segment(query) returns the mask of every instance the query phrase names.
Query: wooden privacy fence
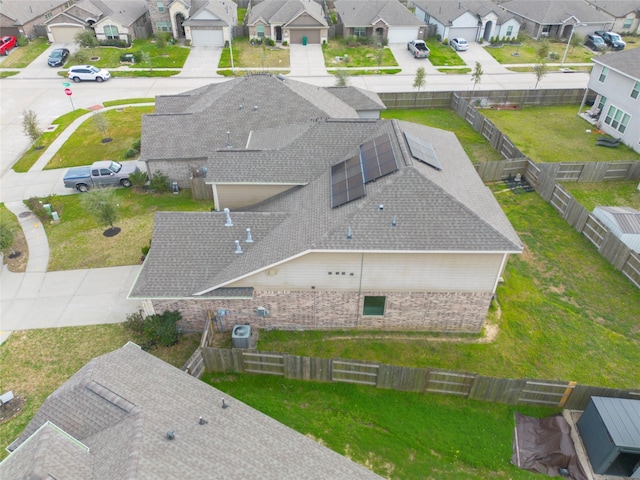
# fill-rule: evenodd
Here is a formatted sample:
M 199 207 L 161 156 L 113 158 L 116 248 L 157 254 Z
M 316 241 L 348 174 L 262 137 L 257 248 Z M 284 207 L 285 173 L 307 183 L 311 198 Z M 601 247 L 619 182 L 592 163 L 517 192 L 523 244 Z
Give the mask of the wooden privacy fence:
M 402 367 L 354 360 L 317 358 L 241 349 L 222 349 L 205 347 L 200 350 L 206 370 L 216 372 L 230 372 L 275 375 L 291 379 L 327 382 L 343 382 L 402 391 L 456 395 L 471 399 L 510 404 L 526 404 L 583 410 L 592 395 L 636 399 L 640 398 L 640 391 L 621 390 L 579 385 L 574 382 L 554 381 L 530 379 L 510 379 L 484 376 L 476 374 L 439 369 Z

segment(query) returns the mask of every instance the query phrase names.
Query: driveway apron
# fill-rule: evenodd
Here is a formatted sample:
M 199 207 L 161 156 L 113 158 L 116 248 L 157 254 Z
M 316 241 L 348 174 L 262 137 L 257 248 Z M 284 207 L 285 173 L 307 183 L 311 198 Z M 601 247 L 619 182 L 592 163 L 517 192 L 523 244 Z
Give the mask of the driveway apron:
M 195 46 L 197 47 L 191 47 L 190 52 L 184 65 L 181 72 L 176 77 L 197 78 L 212 78 L 221 76 L 216 73 L 223 48 L 217 47 Z
M 324 76 L 329 75 L 324 64 L 324 58 L 321 45 L 306 45 L 294 44 L 289 46 L 290 52 L 290 76 Z

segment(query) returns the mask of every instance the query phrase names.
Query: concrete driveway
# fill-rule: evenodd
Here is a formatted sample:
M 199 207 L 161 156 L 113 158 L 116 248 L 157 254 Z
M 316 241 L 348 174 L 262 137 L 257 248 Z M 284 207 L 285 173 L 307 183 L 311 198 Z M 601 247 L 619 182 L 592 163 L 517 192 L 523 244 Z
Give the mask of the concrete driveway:
M 203 46 L 199 47 L 192 47 L 181 72 L 176 76 L 187 78 L 208 78 L 221 77 L 216 73 L 222 51 L 222 47 L 208 47 Z
M 428 59 L 417 59 L 413 57 L 407 48 L 407 43 L 396 43 L 388 45 L 401 69 L 403 74 L 415 75 L 418 68 L 423 67 L 427 75 L 432 74 L 438 74 L 436 67 L 434 67 Z
M 324 76 L 328 75 L 324 62 L 324 58 L 321 45 L 311 44 L 304 46 L 300 44 L 294 44 L 289 46 L 290 54 L 290 76 L 294 76 L 298 77 L 305 76 Z

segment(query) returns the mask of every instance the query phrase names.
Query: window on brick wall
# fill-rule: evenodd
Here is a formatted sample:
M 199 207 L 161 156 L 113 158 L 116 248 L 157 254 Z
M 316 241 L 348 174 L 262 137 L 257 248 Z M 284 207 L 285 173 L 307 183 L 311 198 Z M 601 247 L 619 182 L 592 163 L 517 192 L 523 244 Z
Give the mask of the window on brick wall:
M 164 13 L 165 9 L 164 3 L 162 1 L 158 1 L 157 4 L 158 12 L 160 13 Z
M 630 29 L 632 25 L 633 21 L 633 19 L 631 18 L 626 18 L 623 24 L 623 29 L 626 30 Z
M 264 25 L 257 25 L 256 30 L 257 35 L 259 38 L 263 38 L 265 35 L 265 29 Z
M 170 30 L 168 22 L 160 21 L 156 23 L 157 30 L 166 32 L 170 31 Z
M 353 35 L 357 37 L 366 37 L 367 32 L 366 31 L 366 27 L 354 27 L 353 30 Z
M 105 25 L 104 29 L 105 37 L 108 39 L 119 39 L 119 34 L 118 29 L 116 26 L 110 25 Z
M 384 315 L 386 299 L 386 297 L 382 296 L 365 296 L 364 299 L 363 315 L 368 316 L 380 316 Z

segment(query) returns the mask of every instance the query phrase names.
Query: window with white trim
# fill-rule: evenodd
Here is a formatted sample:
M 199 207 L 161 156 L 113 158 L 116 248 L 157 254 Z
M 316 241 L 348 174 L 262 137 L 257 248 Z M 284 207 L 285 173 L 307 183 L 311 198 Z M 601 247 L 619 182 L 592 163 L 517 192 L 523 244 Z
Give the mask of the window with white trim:
M 118 29 L 116 26 L 112 25 L 105 25 L 104 27 L 104 31 L 106 39 L 119 39 L 119 34 Z
M 609 70 L 609 68 L 607 67 L 603 67 L 601 73 L 600 71 L 599 80 L 602 83 L 604 83 L 608 74 Z
M 630 96 L 634 99 L 637 99 L 640 93 L 640 81 L 636 81 L 633 88 Z
M 45 12 L 44 18 L 45 16 L 45 20 L 47 20 L 51 19 L 53 15 L 52 12 L 47 12 L 46 14 Z
M 158 21 L 156 24 L 157 30 L 166 32 L 170 31 L 169 25 L 168 22 L 164 21 Z
M 265 26 L 263 25 L 257 25 L 256 28 L 256 33 L 259 38 L 263 38 L 265 35 Z
M 615 129 L 621 133 L 624 133 L 631 117 L 630 115 L 614 106 L 610 106 L 604 121 L 608 125 Z
M 607 99 L 605 96 L 600 96 L 598 105 L 597 107 L 600 112 L 602 112 L 606 103 Z
M 163 2 L 162 1 L 158 1 L 157 4 L 158 12 L 160 13 L 164 13 L 165 9 L 165 6 Z
M 630 29 L 632 25 L 633 21 L 633 19 L 631 18 L 626 18 L 624 21 L 623 26 L 622 28 L 626 30 Z
M 508 26 L 506 32 L 506 37 L 511 37 L 513 30 L 513 26 Z
M 366 27 L 354 27 L 353 30 L 353 35 L 357 37 L 366 37 Z

